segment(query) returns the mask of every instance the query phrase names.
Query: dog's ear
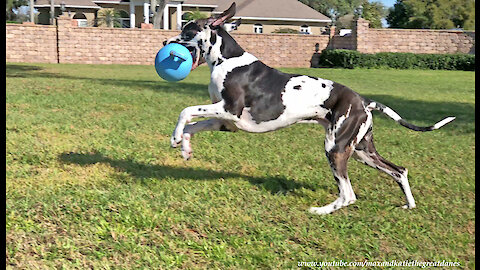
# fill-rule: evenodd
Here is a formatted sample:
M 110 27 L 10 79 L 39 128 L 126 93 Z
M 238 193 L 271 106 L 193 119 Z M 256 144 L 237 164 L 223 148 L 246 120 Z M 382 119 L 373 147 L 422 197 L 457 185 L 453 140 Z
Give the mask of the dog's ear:
M 236 5 L 234 1 L 229 8 L 219 15 L 213 16 L 208 19 L 207 23 L 211 25 L 212 26 L 218 26 L 223 24 L 228 20 L 234 16 L 236 11 Z
M 241 18 L 240 18 L 232 22 L 232 23 L 235 27 L 236 30 L 241 23 Z

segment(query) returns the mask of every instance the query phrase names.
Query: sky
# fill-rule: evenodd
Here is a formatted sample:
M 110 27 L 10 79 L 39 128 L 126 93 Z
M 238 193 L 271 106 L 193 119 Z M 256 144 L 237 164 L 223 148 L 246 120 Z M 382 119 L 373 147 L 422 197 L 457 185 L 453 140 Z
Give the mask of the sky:
M 390 8 L 388 7 L 393 7 L 393 5 L 394 5 L 396 1 L 394 0 L 377 0 L 379 1 L 383 4 L 384 4 L 385 7 Z
M 374 1 L 378 1 L 382 3 L 387 9 L 391 7 L 395 4 L 396 0 L 373 0 Z M 384 17 L 382 20 L 382 25 L 385 29 L 386 28 L 389 26 L 386 20 L 385 19 Z M 371 0 L 370 0 L 371 3 L 373 1 Z

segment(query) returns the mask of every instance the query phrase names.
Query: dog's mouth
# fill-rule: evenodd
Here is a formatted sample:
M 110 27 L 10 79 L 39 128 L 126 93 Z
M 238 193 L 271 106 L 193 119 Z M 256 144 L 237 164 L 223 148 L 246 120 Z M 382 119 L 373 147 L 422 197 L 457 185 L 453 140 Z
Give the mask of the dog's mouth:
M 192 46 L 193 47 L 188 46 L 187 49 L 189 50 L 193 60 L 192 66 L 191 70 L 193 70 L 198 67 L 201 63 L 200 62 L 200 54 L 198 49 L 197 48 Z

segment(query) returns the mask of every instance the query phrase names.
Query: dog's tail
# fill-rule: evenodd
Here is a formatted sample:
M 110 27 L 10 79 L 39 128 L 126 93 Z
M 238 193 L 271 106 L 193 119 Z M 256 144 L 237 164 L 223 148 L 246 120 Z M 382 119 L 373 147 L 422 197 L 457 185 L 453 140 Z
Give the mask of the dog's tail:
M 397 113 L 390 108 L 380 103 L 373 101 L 367 100 L 370 102 L 367 107 L 371 110 L 376 110 L 381 112 L 385 114 L 394 120 L 401 125 L 412 130 L 417 131 L 432 131 L 440 128 L 456 119 L 456 117 L 447 117 L 433 125 L 433 126 L 424 127 L 420 127 L 407 122 L 400 117 Z

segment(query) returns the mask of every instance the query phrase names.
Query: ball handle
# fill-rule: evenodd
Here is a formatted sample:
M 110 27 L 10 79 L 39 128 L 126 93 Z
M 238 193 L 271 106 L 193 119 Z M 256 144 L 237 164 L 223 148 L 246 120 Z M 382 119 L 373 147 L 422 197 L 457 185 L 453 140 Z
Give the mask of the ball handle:
M 170 50 L 170 56 L 174 57 L 178 57 L 180 59 L 184 61 L 188 60 L 187 59 L 186 57 L 172 50 L 171 52 Z

